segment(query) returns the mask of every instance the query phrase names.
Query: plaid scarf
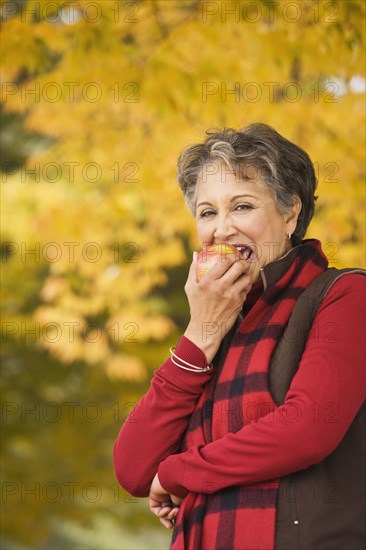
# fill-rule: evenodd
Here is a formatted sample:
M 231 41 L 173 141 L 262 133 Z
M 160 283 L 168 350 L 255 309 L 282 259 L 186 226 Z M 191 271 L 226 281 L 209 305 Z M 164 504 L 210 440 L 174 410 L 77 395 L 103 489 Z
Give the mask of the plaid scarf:
M 285 329 L 297 299 L 309 284 L 327 268 L 327 259 L 323 253 L 319 240 L 308 239 L 292 249 L 283 257 L 265 266 L 263 272 L 266 283 L 264 290 L 261 283 L 260 295 L 246 314 L 242 322 L 232 330 L 229 339 L 225 338 L 221 347 L 227 347 L 228 351 L 221 350 L 215 358 L 216 374 L 206 386 L 191 417 L 181 448 L 182 452 L 193 445 L 207 444 L 228 434 L 240 430 L 250 423 L 275 410 L 276 406 L 269 390 L 268 377 L 271 356 Z M 171 550 L 270 550 L 274 549 L 276 510 L 276 501 L 279 484 L 279 478 L 265 482 L 242 486 L 233 486 L 212 492 L 199 494 L 189 493 L 182 503 L 173 534 Z

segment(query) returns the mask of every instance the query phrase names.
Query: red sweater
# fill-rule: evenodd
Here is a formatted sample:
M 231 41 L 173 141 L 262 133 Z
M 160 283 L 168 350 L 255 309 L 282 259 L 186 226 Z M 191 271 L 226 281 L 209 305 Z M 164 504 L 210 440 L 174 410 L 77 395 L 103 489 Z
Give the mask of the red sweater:
M 147 496 L 154 475 L 158 472 L 161 485 L 170 493 L 184 498 L 188 492 L 211 493 L 231 485 L 244 485 L 281 477 L 321 461 L 337 447 L 365 399 L 365 288 L 363 275 L 352 274 L 340 278 L 331 288 L 318 311 L 298 370 L 293 380 L 284 405 L 235 433 L 231 433 L 204 446 L 194 446 L 183 452 L 179 452 L 181 440 L 196 402 L 211 374 L 197 374 L 180 369 L 168 359 L 155 373 L 149 391 L 142 398 L 122 427 L 114 447 L 115 470 L 118 481 L 131 494 L 142 497 Z M 205 366 L 206 360 L 203 352 L 183 336 L 175 352 L 181 358 L 198 366 Z

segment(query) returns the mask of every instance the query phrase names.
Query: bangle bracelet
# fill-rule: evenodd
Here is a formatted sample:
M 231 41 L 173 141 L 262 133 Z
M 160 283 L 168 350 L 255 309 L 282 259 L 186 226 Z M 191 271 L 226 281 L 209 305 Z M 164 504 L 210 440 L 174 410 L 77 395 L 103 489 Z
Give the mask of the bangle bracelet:
M 175 347 L 171 347 L 169 351 L 170 351 L 171 357 L 172 362 L 177 366 L 185 370 L 193 372 L 202 373 L 209 372 L 213 370 L 213 365 L 211 364 L 203 368 L 197 366 L 189 363 L 177 356 L 174 352 L 176 348 Z M 182 363 L 187 366 L 184 366 L 181 364 L 179 364 Z M 178 360 L 180 363 L 179 363 L 177 362 Z M 177 360 L 176 362 L 175 359 Z
M 196 367 L 193 368 L 185 367 L 182 365 L 181 365 L 174 360 L 174 356 L 172 356 L 171 359 L 174 364 L 180 368 L 185 370 L 197 373 L 202 373 L 209 372 L 213 370 L 213 367 L 209 365 L 206 367 L 201 369 Z

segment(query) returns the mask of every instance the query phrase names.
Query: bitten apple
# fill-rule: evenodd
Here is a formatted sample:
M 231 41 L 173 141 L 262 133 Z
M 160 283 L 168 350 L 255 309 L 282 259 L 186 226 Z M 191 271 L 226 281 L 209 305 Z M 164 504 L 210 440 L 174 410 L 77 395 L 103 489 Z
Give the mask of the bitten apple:
M 202 279 L 205 274 L 211 269 L 216 262 L 220 261 L 224 261 L 225 257 L 230 254 L 235 254 L 238 260 L 241 258 L 240 253 L 236 247 L 232 245 L 225 243 L 221 243 L 219 244 L 211 245 L 205 248 L 199 253 L 197 257 L 196 272 L 196 278 L 198 282 Z

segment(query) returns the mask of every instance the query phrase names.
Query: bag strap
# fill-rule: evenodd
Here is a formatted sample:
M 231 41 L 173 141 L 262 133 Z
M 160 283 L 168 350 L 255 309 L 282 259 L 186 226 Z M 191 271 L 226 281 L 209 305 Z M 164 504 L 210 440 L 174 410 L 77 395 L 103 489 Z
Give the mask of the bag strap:
M 269 389 L 277 406 L 283 404 L 293 378 L 298 368 L 309 334 L 311 330 L 314 318 L 321 303 L 330 289 L 339 278 L 350 273 L 356 273 L 366 276 L 366 271 L 361 269 L 347 268 L 343 269 L 329 268 L 314 280 L 305 291 L 301 294 L 296 303 L 283 335 L 276 347 L 272 355 L 269 372 Z

